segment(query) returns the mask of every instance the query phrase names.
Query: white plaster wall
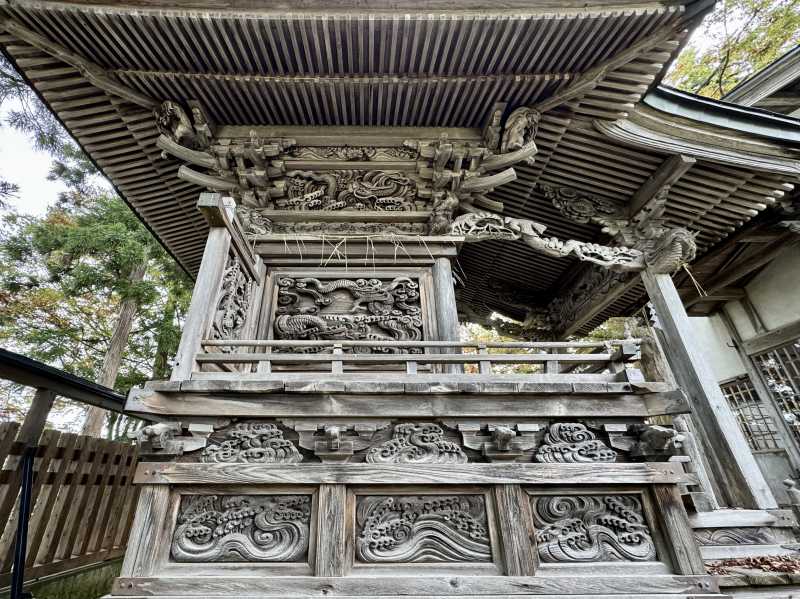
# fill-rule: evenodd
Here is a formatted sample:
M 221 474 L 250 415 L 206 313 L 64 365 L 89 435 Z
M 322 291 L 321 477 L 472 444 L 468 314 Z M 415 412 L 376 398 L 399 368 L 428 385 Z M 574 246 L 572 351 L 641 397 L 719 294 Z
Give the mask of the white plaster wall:
M 710 317 L 691 317 L 690 320 L 693 331 L 714 374 L 717 381 L 724 381 L 746 373 L 745 368 L 736 350 L 729 346 L 732 341 L 722 320 L 717 316 Z
M 784 251 L 745 287 L 747 294 L 768 331 L 769 330 L 800 320 L 800 246 L 795 246 Z M 740 328 L 740 333 L 745 340 L 751 337 L 756 333 L 751 329 Z

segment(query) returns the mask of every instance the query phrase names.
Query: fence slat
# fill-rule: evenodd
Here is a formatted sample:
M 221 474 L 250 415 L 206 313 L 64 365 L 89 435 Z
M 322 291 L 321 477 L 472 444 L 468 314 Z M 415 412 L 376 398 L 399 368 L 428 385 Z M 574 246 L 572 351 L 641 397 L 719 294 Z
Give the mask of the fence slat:
M 127 451 L 124 457 L 125 461 L 120 463 L 119 484 L 115 491 L 115 499 L 110 512 L 113 516 L 105 528 L 103 537 L 97 549 L 104 550 L 110 550 L 117 546 L 115 542 L 118 530 L 126 518 L 130 494 L 136 493 L 136 488 L 132 484 L 137 462 L 138 452 L 138 447 L 132 444 L 127 446 Z
M 53 480 L 47 490 L 46 499 L 43 498 L 32 515 L 31 522 L 29 526 L 29 543 L 26 567 L 34 566 L 46 531 L 60 490 L 73 461 L 75 448 L 79 437 L 74 434 L 65 433 L 59 436 L 59 447 L 62 455 Z

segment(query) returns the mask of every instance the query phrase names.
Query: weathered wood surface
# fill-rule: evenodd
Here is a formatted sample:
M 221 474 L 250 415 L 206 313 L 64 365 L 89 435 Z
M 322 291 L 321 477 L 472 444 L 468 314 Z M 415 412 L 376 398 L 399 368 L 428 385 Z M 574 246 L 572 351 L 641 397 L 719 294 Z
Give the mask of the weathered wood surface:
M 737 507 L 776 508 L 777 504 L 733 414 L 702 351 L 696 342 L 692 327 L 670 276 L 643 271 L 642 278 L 665 333 L 666 353 L 677 380 L 690 397 L 696 420 L 710 446 L 707 450 L 713 475 L 717 480 L 727 502 Z
M 508 576 L 534 576 L 538 563 L 538 556 L 534 550 L 535 544 L 534 530 L 532 525 L 533 519 L 528 495 L 524 493 L 519 485 L 497 485 L 494 490 L 495 512 L 497 514 L 500 543 L 503 553 L 503 562 Z
M 319 488 L 318 497 L 317 520 L 317 533 L 318 544 L 316 548 L 316 565 L 315 572 L 317 576 L 328 577 L 345 575 L 347 557 L 352 550 L 351 540 L 352 536 L 347 534 L 348 525 L 346 514 L 347 490 L 344 484 L 322 484 Z
M 0 463 L 3 467 L 0 488 L 0 588 L 10 582 L 19 505 L 21 455 L 29 442 L 36 448 L 25 575 L 28 580 L 119 557 L 124 553 L 138 489 L 132 484 L 137 455 L 136 446 L 48 430 L 40 431 L 50 402 L 44 401 L 38 410 L 36 403 L 21 429 L 16 423 L 0 423 Z
M 571 393 L 543 393 L 532 388 L 528 393 L 520 393 L 517 386 L 497 390 L 492 395 L 480 395 L 474 387 L 472 393 L 452 393 L 428 384 L 409 387 L 401 402 L 387 393 L 382 395 L 366 394 L 332 394 L 329 389 L 319 388 L 294 394 L 254 392 L 238 395 L 223 391 L 165 393 L 143 390 L 132 391 L 125 408 L 129 412 L 177 417 L 197 415 L 236 417 L 342 416 L 355 417 L 407 417 L 412 413 L 416 418 L 463 417 L 569 417 L 573 418 L 598 417 L 647 417 L 656 415 L 682 413 L 688 411 L 685 401 L 651 395 Z M 358 386 L 354 385 L 350 391 L 359 391 Z
M 702 575 L 706 573 L 704 564 L 684 507 L 679 490 L 675 485 L 668 485 L 658 484 L 653 486 L 656 510 L 662 520 L 665 532 L 668 538 L 667 547 L 677 572 L 688 575 Z
M 156 573 L 160 551 L 164 543 L 170 544 L 169 531 L 173 524 L 173 518 L 169 518 L 170 498 L 170 489 L 164 486 L 156 485 L 147 485 L 141 489 L 134 519 L 129 536 L 130 548 L 126 553 L 121 572 L 121 576 L 133 576 L 137 577 L 150 576 Z
M 367 485 L 388 484 L 427 484 L 450 485 L 477 484 L 534 484 L 553 485 L 610 484 L 693 483 L 692 477 L 684 473 L 680 464 L 670 462 L 632 463 L 549 464 L 531 463 L 493 464 L 476 463 L 453 465 L 351 464 L 337 465 L 310 463 L 294 465 L 272 465 L 209 463 L 169 463 L 145 462 L 138 465 L 135 482 L 148 485 L 157 484 L 351 484 Z
M 361 576 L 335 577 L 225 577 L 121 578 L 114 584 L 113 595 L 152 596 L 196 596 L 192 592 L 201 588 L 204 596 L 224 596 L 293 597 L 298 596 L 321 597 L 359 597 L 392 596 L 457 597 L 471 595 L 502 597 L 512 596 L 519 597 L 534 596 L 538 598 L 580 596 L 602 597 L 608 593 L 619 599 L 634 598 L 651 598 L 665 599 L 665 594 L 677 599 L 674 594 L 688 594 L 699 599 L 716 590 L 716 585 L 709 577 L 664 575 L 643 577 L 611 576 L 548 576 L 526 577 L 504 576 L 423 576 L 383 578 Z M 635 594 L 620 598 L 621 593 Z

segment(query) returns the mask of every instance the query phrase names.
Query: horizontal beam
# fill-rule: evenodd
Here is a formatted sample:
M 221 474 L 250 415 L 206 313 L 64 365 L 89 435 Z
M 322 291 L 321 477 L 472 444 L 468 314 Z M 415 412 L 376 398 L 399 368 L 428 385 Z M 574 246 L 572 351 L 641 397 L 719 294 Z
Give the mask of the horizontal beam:
M 273 364 L 284 363 L 317 363 L 344 362 L 358 364 L 386 364 L 414 362 L 425 363 L 471 363 L 481 361 L 512 363 L 520 363 L 571 362 L 575 363 L 608 362 L 612 360 L 612 354 L 580 354 L 576 353 L 552 354 L 547 353 L 537 354 L 388 354 L 330 354 L 274 353 L 212 353 L 198 354 L 195 359 L 199 363 L 252 363 L 270 360 Z
M 800 338 L 800 320 L 776 328 L 772 330 L 749 339 L 742 343 L 743 350 L 749 355 L 757 354 L 785 344 Z
M 49 390 L 62 397 L 122 414 L 126 397 L 109 388 L 63 371 L 22 355 L 0 348 L 0 378 L 12 381 L 23 386 Z
M 203 485 L 226 484 L 340 484 L 363 485 L 398 484 L 410 485 L 419 484 L 454 485 L 475 484 L 599 485 L 622 484 L 696 484 L 692 476 L 685 473 L 681 464 L 672 462 L 629 463 L 607 464 L 601 463 L 579 464 L 485 464 L 481 463 L 436 465 L 432 464 L 352 464 L 336 465 L 311 463 L 294 465 L 233 463 L 144 463 L 138 465 L 134 483 L 140 484 Z

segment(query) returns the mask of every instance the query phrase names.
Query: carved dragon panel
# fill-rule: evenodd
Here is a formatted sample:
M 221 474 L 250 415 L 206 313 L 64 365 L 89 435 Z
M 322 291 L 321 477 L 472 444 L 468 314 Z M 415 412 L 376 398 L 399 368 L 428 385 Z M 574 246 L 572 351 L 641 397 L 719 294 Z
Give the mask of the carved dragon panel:
M 356 556 L 359 562 L 369 563 L 460 562 L 491 562 L 492 556 L 484 497 L 480 495 L 424 495 L 420 496 L 360 496 L 357 501 L 356 520 Z
M 311 513 L 311 495 L 188 495 L 182 497 L 171 547 L 171 558 L 177 562 L 297 562 L 306 560 L 309 544 L 309 528 Z
M 409 277 L 401 276 L 390 280 L 374 278 L 323 280 L 307 277 L 283 277 L 278 282 L 278 306 L 273 326 L 274 335 L 276 339 L 315 340 L 417 341 L 423 339 L 422 317 L 420 303 L 419 283 Z M 359 351 L 383 352 L 400 351 L 396 348 L 384 348 L 378 343 L 375 347 L 359 348 Z M 310 351 L 321 351 L 313 347 Z
M 532 496 L 532 507 L 537 550 L 542 563 L 584 563 L 588 562 L 651 561 L 656 560 L 656 550 L 651 532 L 644 518 L 641 500 L 634 495 L 589 495 L 585 496 Z
M 415 211 L 424 208 L 425 203 L 417 200 L 417 186 L 414 180 L 399 172 L 375 170 L 338 170 L 329 172 L 291 171 L 286 173 L 285 189 L 286 196 L 275 200 L 275 208 L 293 210 Z

